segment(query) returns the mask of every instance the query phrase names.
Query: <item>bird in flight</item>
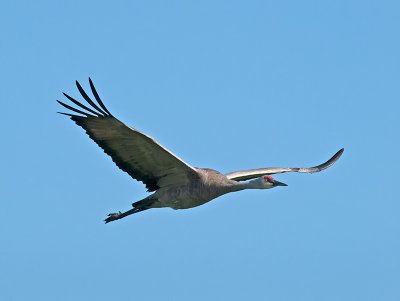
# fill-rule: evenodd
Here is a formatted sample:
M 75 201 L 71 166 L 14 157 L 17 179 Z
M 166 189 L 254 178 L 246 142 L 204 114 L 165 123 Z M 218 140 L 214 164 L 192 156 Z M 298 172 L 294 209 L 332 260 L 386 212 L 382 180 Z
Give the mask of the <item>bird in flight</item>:
M 313 173 L 326 169 L 335 163 L 343 153 L 344 149 L 340 149 L 334 156 L 324 163 L 314 167 L 300 168 L 271 167 L 237 171 L 225 174 L 212 169 L 193 167 L 168 150 L 151 137 L 125 124 L 113 116 L 105 106 L 99 96 L 90 77 L 89 82 L 92 93 L 96 102 L 92 100 L 76 80 L 76 85 L 83 98 L 87 103 L 86 105 L 63 93 L 66 98 L 73 103 L 76 107 L 67 104 L 57 100 L 60 105 L 73 112 L 69 113 L 57 112 L 67 116 L 86 131 L 90 138 L 108 154 L 119 168 L 127 173 L 133 178 L 144 183 L 148 191 L 153 193 L 143 199 L 133 203 L 131 209 L 124 212 L 110 213 L 104 221 L 108 223 L 148 209 L 168 207 L 175 209 L 188 209 L 204 204 L 224 194 L 247 189 L 267 189 L 287 185 L 274 179 L 271 175 L 288 172 Z

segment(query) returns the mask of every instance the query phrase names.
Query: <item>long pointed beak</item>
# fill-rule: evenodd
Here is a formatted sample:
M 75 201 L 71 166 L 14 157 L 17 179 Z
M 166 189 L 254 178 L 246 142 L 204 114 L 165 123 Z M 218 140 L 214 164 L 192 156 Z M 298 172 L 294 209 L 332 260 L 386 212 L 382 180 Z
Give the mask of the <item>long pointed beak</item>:
M 288 186 L 288 185 L 282 182 L 276 181 L 276 180 L 273 182 L 274 186 Z

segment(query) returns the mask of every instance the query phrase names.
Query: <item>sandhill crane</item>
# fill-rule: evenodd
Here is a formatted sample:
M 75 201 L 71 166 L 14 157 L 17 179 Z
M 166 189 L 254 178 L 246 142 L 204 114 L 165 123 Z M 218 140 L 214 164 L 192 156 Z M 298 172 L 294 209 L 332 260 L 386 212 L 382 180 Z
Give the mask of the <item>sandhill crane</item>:
M 317 166 L 308 168 L 295 168 L 271 167 L 239 171 L 223 174 L 215 170 L 204 168 L 194 168 L 165 148 L 152 138 L 141 132 L 124 124 L 110 113 L 101 100 L 90 78 L 89 79 L 90 88 L 97 103 L 92 100 L 83 89 L 80 84 L 76 81 L 77 88 L 90 107 L 84 105 L 65 93 L 63 95 L 80 109 L 71 106 L 57 100 L 62 106 L 80 115 L 58 112 L 70 117 L 75 123 L 83 128 L 86 132 L 112 159 L 119 168 L 126 172 L 133 178 L 144 183 L 149 192 L 155 192 L 145 198 L 132 204 L 133 208 L 125 212 L 112 213 L 103 221 L 107 223 L 147 209 L 167 207 L 175 209 L 185 209 L 199 206 L 227 193 L 248 189 L 267 189 L 287 185 L 274 179 L 271 174 L 290 172 L 311 173 L 318 172 L 327 168 L 334 164 L 342 154 L 344 149 L 340 149 L 333 157 L 326 162 Z

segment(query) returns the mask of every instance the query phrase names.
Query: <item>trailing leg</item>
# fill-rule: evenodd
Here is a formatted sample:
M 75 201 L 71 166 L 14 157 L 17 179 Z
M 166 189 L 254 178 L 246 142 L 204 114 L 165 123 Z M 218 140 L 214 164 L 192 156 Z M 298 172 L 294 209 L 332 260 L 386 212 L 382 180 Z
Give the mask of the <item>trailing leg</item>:
M 104 220 L 106 224 L 107 223 L 123 218 L 129 215 L 137 213 L 151 208 L 151 206 L 156 200 L 148 198 L 143 199 L 143 200 L 136 202 L 132 204 L 133 208 L 124 212 L 112 213 L 108 214 L 108 217 Z

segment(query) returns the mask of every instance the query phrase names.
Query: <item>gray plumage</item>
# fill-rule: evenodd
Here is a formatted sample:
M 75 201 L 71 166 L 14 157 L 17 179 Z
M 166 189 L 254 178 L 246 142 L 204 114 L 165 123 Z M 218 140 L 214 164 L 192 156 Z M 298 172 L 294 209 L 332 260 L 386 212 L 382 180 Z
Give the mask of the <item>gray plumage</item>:
M 320 171 L 329 167 L 335 163 L 343 153 L 344 149 L 339 150 L 331 159 L 320 165 L 308 168 L 289 168 L 275 167 L 236 171 L 224 175 L 215 170 L 204 168 L 194 168 L 165 148 L 152 138 L 137 130 L 126 125 L 117 119 L 110 113 L 101 100 L 90 78 L 89 79 L 90 87 L 97 104 L 89 97 L 78 82 L 75 82 L 79 91 L 90 107 L 79 102 L 67 94 L 63 93 L 71 102 L 81 109 L 76 108 L 57 100 L 61 105 L 78 114 L 60 113 L 70 117 L 75 123 L 83 128 L 86 132 L 112 159 L 119 168 L 126 172 L 133 178 L 144 183 L 149 192 L 155 192 L 144 199 L 132 204 L 133 208 L 127 211 L 109 214 L 105 221 L 107 223 L 144 210 L 155 208 L 169 207 L 175 209 L 186 209 L 201 205 L 224 194 L 245 189 L 267 189 L 279 186 L 287 186 L 286 184 L 279 182 L 272 178 L 271 174 L 290 172 L 311 173 Z

